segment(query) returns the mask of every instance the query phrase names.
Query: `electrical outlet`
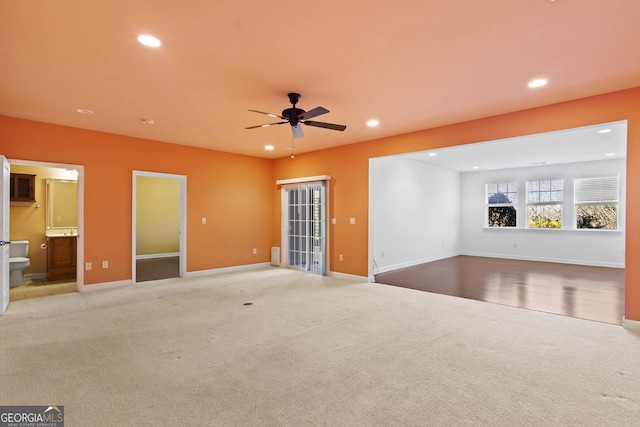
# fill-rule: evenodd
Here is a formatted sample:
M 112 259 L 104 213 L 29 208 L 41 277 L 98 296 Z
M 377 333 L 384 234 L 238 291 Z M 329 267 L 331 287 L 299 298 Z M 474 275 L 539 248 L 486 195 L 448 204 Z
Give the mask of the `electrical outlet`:
M 343 254 L 339 254 L 339 261 L 343 261 L 344 259 Z
M 104 260 L 106 261 L 102 261 L 102 267 L 103 269 L 107 269 L 108 267 L 108 261 Z
M 351 222 L 348 222 L 352 225 L 356 224 L 356 219 L 352 217 L 349 221 Z
M 253 253 L 254 255 L 257 254 L 257 248 L 253 248 Z
M 206 217 L 202 217 L 201 222 L 204 226 L 205 225 L 207 221 Z
M 92 270 L 92 263 L 90 262 L 86 262 L 85 265 L 85 270 Z

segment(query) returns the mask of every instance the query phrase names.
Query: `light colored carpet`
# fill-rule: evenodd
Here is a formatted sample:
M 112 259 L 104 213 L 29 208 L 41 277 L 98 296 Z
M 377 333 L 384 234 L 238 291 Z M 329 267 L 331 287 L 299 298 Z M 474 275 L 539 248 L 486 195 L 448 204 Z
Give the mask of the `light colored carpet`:
M 640 335 L 616 326 L 384 285 L 353 282 L 276 268 L 238 273 L 140 283 L 130 287 L 13 302 L 0 321 L 0 405 L 65 405 L 66 426 L 254 426 L 636 426 L 640 424 Z

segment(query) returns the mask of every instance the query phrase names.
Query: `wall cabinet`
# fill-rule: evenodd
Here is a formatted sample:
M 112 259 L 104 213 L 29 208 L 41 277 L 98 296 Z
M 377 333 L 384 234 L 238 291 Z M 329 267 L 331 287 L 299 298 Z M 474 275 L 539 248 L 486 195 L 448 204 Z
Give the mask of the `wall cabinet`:
M 31 202 L 35 201 L 35 175 L 27 174 L 20 174 L 10 173 L 10 201 Z
M 76 277 L 77 240 L 77 236 L 61 236 L 59 237 L 48 237 L 48 277 L 50 280 L 65 279 L 72 279 Z

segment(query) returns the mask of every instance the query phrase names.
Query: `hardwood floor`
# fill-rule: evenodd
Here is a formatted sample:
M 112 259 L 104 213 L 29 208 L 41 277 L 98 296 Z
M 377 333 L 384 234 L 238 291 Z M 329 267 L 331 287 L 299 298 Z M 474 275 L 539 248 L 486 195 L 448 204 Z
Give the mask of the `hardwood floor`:
M 136 282 L 158 280 L 168 278 L 179 277 L 179 257 L 166 257 L 147 259 L 136 260 Z
M 624 269 L 588 266 L 467 256 L 458 256 L 383 273 L 376 275 L 376 282 L 391 285 L 534 310 L 608 323 L 621 324 L 624 312 Z

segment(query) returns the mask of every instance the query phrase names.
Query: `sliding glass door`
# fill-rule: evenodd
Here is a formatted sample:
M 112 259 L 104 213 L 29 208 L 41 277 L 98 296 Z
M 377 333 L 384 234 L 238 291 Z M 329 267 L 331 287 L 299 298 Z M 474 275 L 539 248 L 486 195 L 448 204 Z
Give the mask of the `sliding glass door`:
M 325 181 L 291 184 L 283 188 L 283 203 L 285 210 L 287 231 L 285 253 L 285 265 L 294 268 L 304 271 L 322 275 L 326 275 L 327 221 L 326 185 Z

